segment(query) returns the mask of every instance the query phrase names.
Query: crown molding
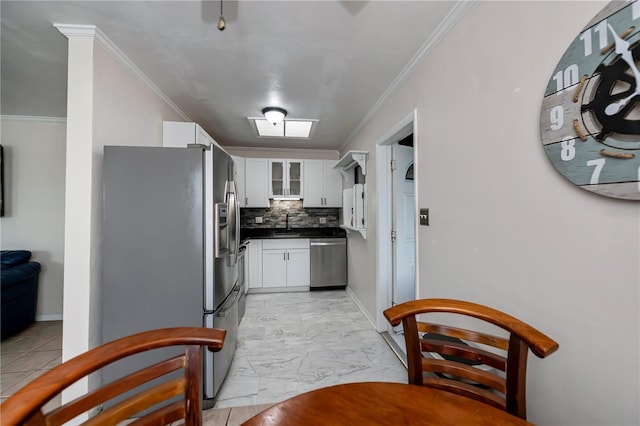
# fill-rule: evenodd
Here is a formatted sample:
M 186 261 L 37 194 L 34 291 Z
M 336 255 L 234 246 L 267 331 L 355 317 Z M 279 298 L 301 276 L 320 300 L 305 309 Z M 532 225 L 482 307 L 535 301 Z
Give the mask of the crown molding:
M 53 25 L 64 35 L 68 38 L 95 38 L 98 44 L 103 48 L 122 66 L 137 79 L 139 80 L 158 96 L 168 105 L 183 119 L 190 122 L 193 121 L 136 66 L 107 36 L 94 25 L 84 25 L 62 24 L 54 23 Z
M 228 145 L 224 145 L 225 149 L 248 151 L 264 152 L 275 153 L 296 153 L 302 151 L 310 153 L 329 154 L 333 154 L 338 155 L 340 151 L 329 149 L 318 149 L 296 148 L 283 148 L 261 147 L 242 146 Z
M 459 20 L 468 10 L 476 0 L 458 1 L 438 26 L 398 75 L 360 122 L 340 147 L 341 152 L 352 142 L 355 137 L 362 129 L 399 86 L 406 81 L 423 61 L 433 50 L 444 37 L 455 25 Z
M 28 121 L 53 122 L 51 123 L 63 123 L 67 121 L 66 117 L 60 117 L 38 116 L 11 115 L 0 115 L 0 119 L 5 120 Z
M 67 24 L 53 23 L 54 27 L 65 36 L 68 38 L 94 38 L 96 34 L 97 28 L 95 25 L 85 25 Z

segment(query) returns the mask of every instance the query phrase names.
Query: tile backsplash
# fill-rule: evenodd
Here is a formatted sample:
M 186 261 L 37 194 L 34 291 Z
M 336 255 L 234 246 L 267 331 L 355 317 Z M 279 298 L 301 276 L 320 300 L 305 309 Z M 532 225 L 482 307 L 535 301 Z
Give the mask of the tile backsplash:
M 297 201 L 271 200 L 271 208 L 241 208 L 241 226 L 244 228 L 284 228 L 286 225 L 286 213 L 289 213 L 289 228 L 295 228 L 340 227 L 340 208 L 303 208 L 301 199 Z M 256 223 L 256 217 L 262 217 L 263 223 Z M 320 224 L 320 218 L 326 218 L 326 223 Z

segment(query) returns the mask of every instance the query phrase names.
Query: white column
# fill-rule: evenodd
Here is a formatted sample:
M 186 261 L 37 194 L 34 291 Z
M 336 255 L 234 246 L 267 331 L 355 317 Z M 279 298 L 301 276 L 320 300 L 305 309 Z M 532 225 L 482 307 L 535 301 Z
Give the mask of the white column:
M 95 26 L 87 26 L 54 24 L 57 29 L 68 38 L 67 127 L 66 156 L 65 223 L 63 322 L 62 359 L 65 361 L 89 349 L 92 344 L 92 330 L 99 319 L 93 316 L 90 308 L 99 286 L 91 271 L 93 246 L 92 224 L 93 174 L 93 134 L 94 52 Z M 63 393 L 63 401 L 68 401 L 87 392 L 89 388 L 89 383 L 86 377 Z

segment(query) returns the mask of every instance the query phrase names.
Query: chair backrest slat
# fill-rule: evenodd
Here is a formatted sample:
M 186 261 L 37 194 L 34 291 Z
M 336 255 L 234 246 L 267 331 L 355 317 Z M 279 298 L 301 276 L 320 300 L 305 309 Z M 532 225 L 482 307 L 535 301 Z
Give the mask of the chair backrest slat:
M 123 377 L 105 385 L 56 409 L 47 414 L 48 421 L 53 424 L 62 424 L 86 411 L 87 406 L 95 407 L 121 394 L 123 389 L 134 389 L 134 388 L 171 372 L 183 368 L 185 355 L 180 355 L 173 358 L 166 360 Z
M 501 393 L 506 393 L 506 381 L 504 378 L 492 373 L 463 364 L 459 362 L 442 360 L 427 358 L 422 359 L 423 370 L 441 374 L 462 377 L 474 382 L 496 390 Z
M 418 331 L 429 333 L 433 333 L 475 342 L 498 348 L 506 351 L 508 348 L 509 340 L 507 339 L 471 330 L 437 324 L 421 322 L 418 322 Z
M 505 357 L 479 348 L 473 347 L 463 343 L 445 342 L 427 337 L 420 339 L 422 352 L 434 352 L 443 355 L 453 356 L 466 359 L 477 364 L 485 364 L 502 371 L 506 371 L 506 365 L 507 361 Z
M 184 377 L 180 377 L 144 390 L 117 403 L 94 416 L 86 422 L 86 426 L 91 426 L 105 424 L 112 422 L 118 423 L 123 421 L 147 408 L 177 396 L 184 394 L 185 386 Z

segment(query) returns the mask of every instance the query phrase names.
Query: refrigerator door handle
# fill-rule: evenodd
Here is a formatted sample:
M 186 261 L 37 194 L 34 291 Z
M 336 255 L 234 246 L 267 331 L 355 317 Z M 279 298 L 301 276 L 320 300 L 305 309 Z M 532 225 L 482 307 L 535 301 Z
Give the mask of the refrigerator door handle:
M 237 192 L 237 187 L 235 181 L 231 181 L 228 183 L 229 187 L 229 191 L 227 195 L 229 210 L 229 258 L 230 266 L 235 266 L 237 262 L 238 252 L 240 240 L 240 228 L 239 224 L 240 218 L 240 212 L 238 207 Z
M 226 317 L 228 310 L 229 312 L 229 308 L 234 306 L 238 300 L 240 295 L 240 289 L 236 289 L 232 292 L 235 294 L 230 295 L 224 305 L 220 307 L 216 313 L 214 313 L 214 316 L 219 317 Z

